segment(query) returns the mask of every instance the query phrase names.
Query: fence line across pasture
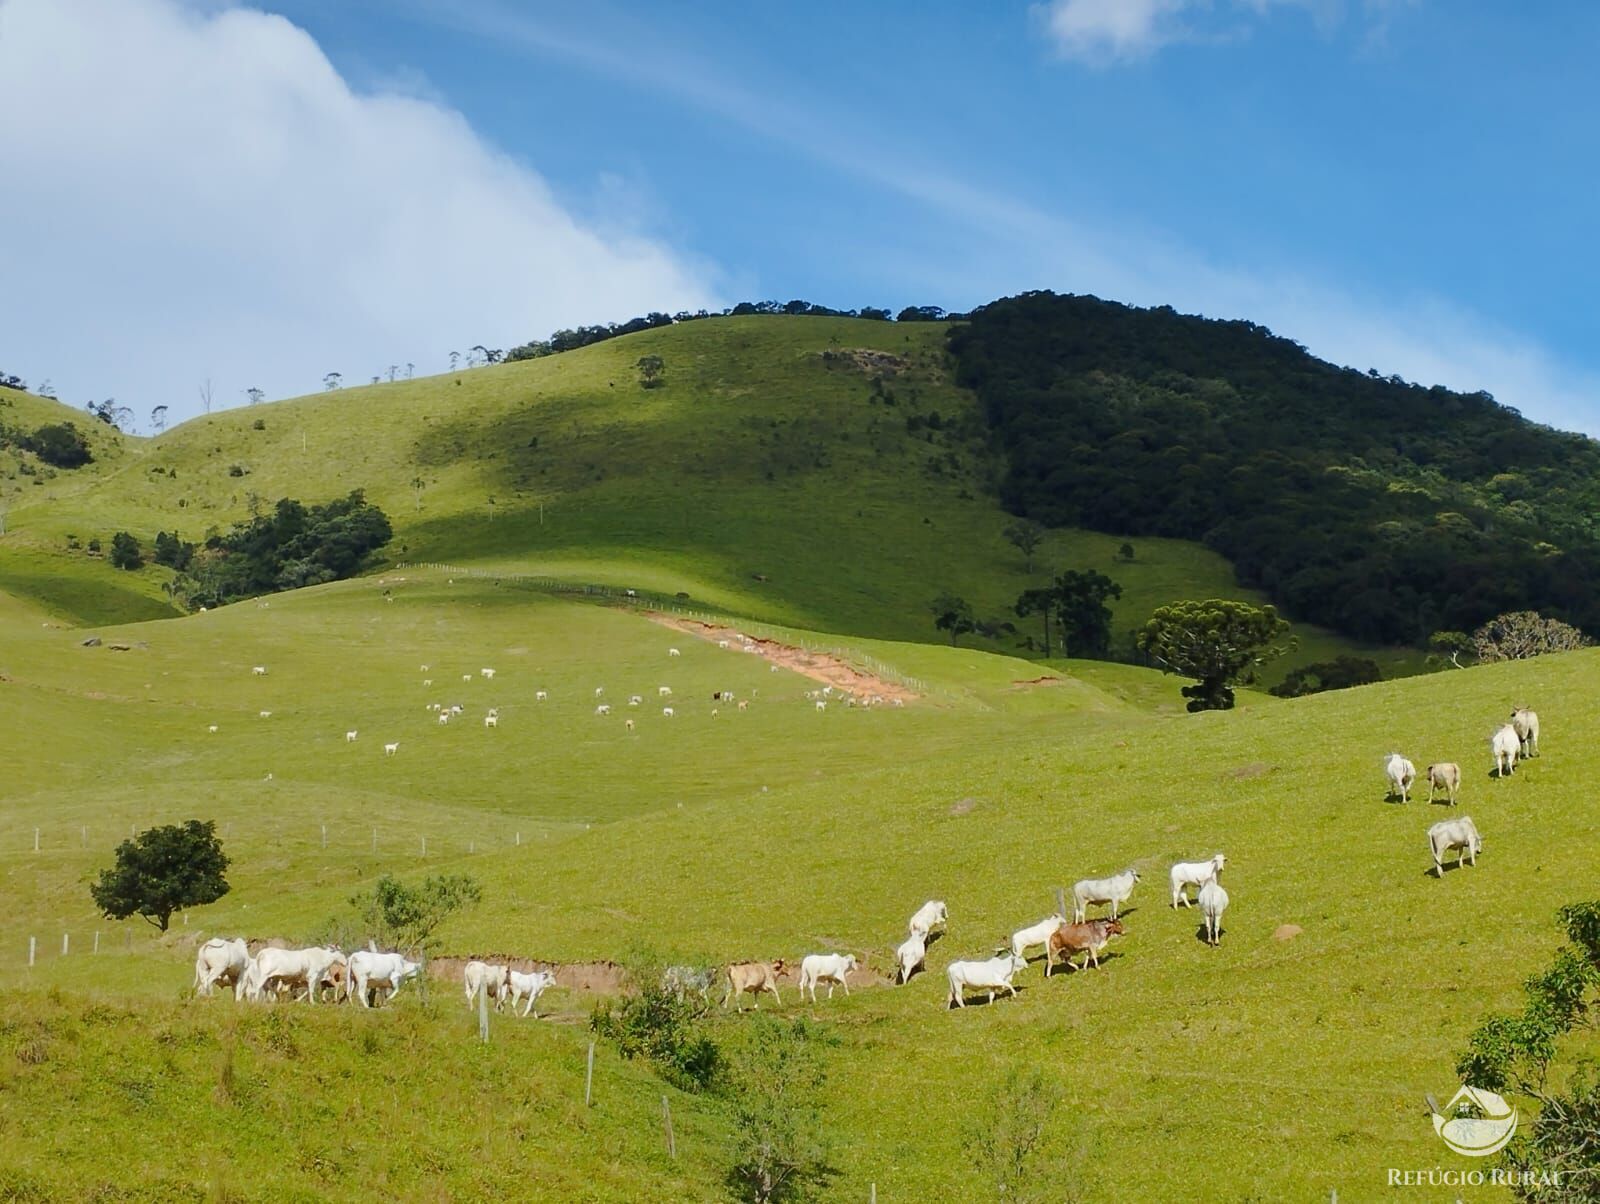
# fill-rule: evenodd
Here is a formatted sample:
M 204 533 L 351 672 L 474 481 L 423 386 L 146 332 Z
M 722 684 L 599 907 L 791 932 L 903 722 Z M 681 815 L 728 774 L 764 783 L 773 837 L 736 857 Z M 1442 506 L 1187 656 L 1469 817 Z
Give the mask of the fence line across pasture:
M 540 574 L 493 570 L 434 562 L 400 562 L 395 570 L 426 569 L 479 580 L 510 581 L 553 595 L 598 598 L 661 611 L 712 626 L 735 626 L 761 639 L 797 647 L 807 652 L 832 656 L 848 664 L 859 666 L 875 676 L 923 694 L 931 692 L 927 682 L 904 672 L 877 657 L 846 645 L 813 641 L 745 613 L 730 609 L 707 609 L 688 606 L 681 597 L 648 590 L 575 582 Z

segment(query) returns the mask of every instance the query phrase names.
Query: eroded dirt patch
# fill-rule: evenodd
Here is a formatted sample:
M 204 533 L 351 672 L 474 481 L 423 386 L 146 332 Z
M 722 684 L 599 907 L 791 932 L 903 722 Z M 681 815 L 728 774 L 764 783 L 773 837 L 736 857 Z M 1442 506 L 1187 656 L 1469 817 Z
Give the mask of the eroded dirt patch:
M 1061 684 L 1063 679 L 1058 676 L 1046 674 L 1036 678 L 1015 680 L 1011 683 L 1013 688 L 1036 687 L 1047 687 Z
M 1274 771 L 1277 767 L 1271 764 L 1263 762 L 1256 762 L 1240 766 L 1228 771 L 1224 776 L 1229 779 L 1236 780 L 1248 780 L 1264 776 Z
M 505 965 L 521 974 L 542 971 L 553 974 L 555 986 L 575 991 L 615 994 L 623 990 L 623 968 L 612 961 L 558 963 L 537 959 L 499 954 L 481 954 L 469 956 L 442 956 L 431 959 L 428 966 L 429 977 L 442 982 L 462 984 L 466 963 L 476 960 L 496 965 Z
M 842 659 L 829 653 L 809 651 L 774 640 L 746 635 L 733 626 L 708 623 L 648 610 L 646 616 L 660 625 L 710 641 L 728 641 L 730 648 L 751 646 L 754 654 L 772 663 L 859 697 L 876 696 L 890 702 L 914 701 L 920 696 L 908 688 L 854 667 Z

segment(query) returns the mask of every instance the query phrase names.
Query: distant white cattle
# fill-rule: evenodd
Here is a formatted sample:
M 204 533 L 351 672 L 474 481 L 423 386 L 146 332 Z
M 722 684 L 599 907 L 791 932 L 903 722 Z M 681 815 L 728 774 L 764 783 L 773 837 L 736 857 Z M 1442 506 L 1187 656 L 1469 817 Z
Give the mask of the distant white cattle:
M 1514 773 L 1516 764 L 1521 748 L 1521 742 L 1513 725 L 1507 724 L 1499 728 L 1491 739 L 1491 751 L 1494 762 L 1494 773 L 1501 778 Z
M 908 923 L 909 934 L 926 937 L 933 927 L 947 925 L 948 919 L 946 904 L 938 900 L 928 900 L 913 914 Z
M 658 686 L 658 697 L 670 697 L 672 694 L 672 690 L 670 686 L 661 685 L 663 686 Z
M 914 971 L 925 962 L 926 946 L 925 933 L 914 932 L 896 949 L 897 980 L 903 984 L 908 981 Z
M 358 737 L 358 731 L 353 729 L 347 731 L 345 734 L 345 741 L 348 743 L 355 743 Z
M 1188 886 L 1202 887 L 1206 882 L 1218 879 L 1226 863 L 1225 855 L 1219 852 L 1210 859 L 1202 862 L 1181 862 L 1173 865 L 1169 873 L 1173 908 L 1178 907 L 1180 903 L 1186 907 L 1191 906 L 1187 891 Z
M 238 984 L 242 979 L 249 962 L 248 947 L 243 939 L 212 938 L 201 945 L 197 951 L 195 967 L 194 991 L 199 996 L 210 996 L 214 986 L 220 984 Z
M 350 989 L 363 1007 L 371 1007 L 368 997 L 370 989 L 389 987 L 385 1000 L 392 1000 L 401 985 L 420 971 L 420 964 L 409 960 L 397 953 L 377 953 L 362 949 L 349 957 L 349 973 Z
M 479 989 L 485 990 L 494 1003 L 496 1012 L 501 1010 L 509 989 L 508 966 L 491 964 L 479 960 L 470 960 L 464 968 L 464 983 L 466 999 L 470 1007 L 475 1004 Z
M 1085 921 L 1087 906 L 1110 904 L 1110 919 L 1116 919 L 1121 904 L 1127 901 L 1134 887 L 1140 880 L 1140 873 L 1131 867 L 1122 872 L 1105 878 L 1080 880 L 1072 888 L 1075 922 Z
M 484 718 L 484 726 L 487 728 L 497 728 L 498 720 L 498 716 L 494 714 L 487 714 Z
M 547 691 L 543 690 L 538 690 L 535 695 L 536 701 L 545 701 L 548 697 Z
M 396 754 L 399 747 L 399 742 L 392 742 L 384 744 L 384 756 L 392 756 Z
M 1427 834 L 1437 877 L 1443 878 L 1443 856 L 1453 849 L 1457 851 L 1456 867 L 1460 868 L 1464 856 L 1472 866 L 1476 866 L 1476 856 L 1483 850 L 1483 843 L 1472 819 L 1466 816 L 1455 819 L 1438 822 L 1429 827 Z
M 595 714 L 601 716 L 608 715 L 610 712 L 610 705 L 601 703 L 595 707 Z
M 1520 746 L 1520 756 L 1525 759 L 1538 755 L 1540 725 L 1538 713 L 1525 707 L 1517 707 L 1511 713 L 1511 723 L 1519 738 Z
M 479 673 L 485 679 L 492 679 L 495 677 L 496 669 L 486 667 L 484 668 L 480 668 Z
M 252 674 L 256 676 L 266 676 L 268 671 L 266 667 L 258 665 L 252 668 Z
M 1411 761 L 1395 751 L 1388 755 L 1385 761 L 1385 773 L 1390 795 L 1399 797 L 1402 803 L 1409 802 L 1408 794 L 1416 776 L 1415 766 Z
M 801 963 L 799 982 L 802 998 L 809 990 L 811 1001 L 815 1003 L 816 987 L 819 982 L 828 982 L 828 996 L 830 1000 L 835 982 L 844 986 L 846 997 L 850 994 L 847 979 L 848 972 L 856 968 L 857 961 L 854 955 L 834 955 L 814 954 L 805 956 Z
M 669 657 L 678 657 L 682 655 L 679 649 L 675 647 L 670 647 L 668 650 Z
M 1004 989 L 1014 997 L 1017 992 L 1010 979 L 1027 966 L 1024 959 L 1013 954 L 1006 953 L 984 961 L 954 961 L 946 968 L 949 991 L 946 1006 L 964 1007 L 964 993 L 966 989 L 986 990 L 991 1005 L 998 991 Z
M 1229 903 L 1229 897 L 1226 891 L 1217 880 L 1213 879 L 1201 886 L 1198 901 L 1205 924 L 1208 943 L 1214 946 L 1219 945 L 1222 915 Z
M 1011 952 L 1017 956 L 1026 957 L 1027 950 L 1036 945 L 1044 945 L 1046 949 L 1048 969 L 1050 937 L 1067 923 L 1064 916 L 1057 914 L 1046 918 L 1033 925 L 1020 929 L 1013 933 L 1010 939 Z
M 512 1014 L 516 1014 L 516 1007 L 525 995 L 527 1002 L 521 1015 L 525 1018 L 531 1014 L 537 1019 L 536 1003 L 542 992 L 555 983 L 554 975 L 544 971 L 534 971 L 526 974 L 511 969 L 509 973 L 509 996 Z

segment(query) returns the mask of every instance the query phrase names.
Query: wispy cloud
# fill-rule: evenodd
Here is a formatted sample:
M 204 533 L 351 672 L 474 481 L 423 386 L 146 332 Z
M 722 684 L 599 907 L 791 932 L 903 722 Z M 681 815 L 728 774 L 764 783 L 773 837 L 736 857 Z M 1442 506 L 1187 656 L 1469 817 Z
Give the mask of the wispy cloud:
M 420 371 L 441 371 L 449 348 L 511 342 L 578 322 L 716 303 L 710 270 L 626 225 L 627 203 L 609 186 L 605 216 L 572 212 L 535 171 L 487 144 L 419 78 L 363 91 L 342 78 L 310 36 L 283 18 L 208 0 L 0 0 L 0 76 L 15 103 L 0 104 L 0 228 L 5 230 L 0 315 L 5 370 L 53 382 L 73 402 L 114 395 L 139 411 L 166 402 L 175 415 L 197 409 L 196 385 L 209 376 L 220 403 L 237 404 L 250 385 L 277 396 L 312 390 L 329 370 L 355 382 L 412 360 Z
M 1180 43 L 1224 44 L 1248 36 L 1255 23 L 1271 16 L 1274 10 L 1298 10 L 1310 16 L 1319 31 L 1328 36 L 1345 23 L 1350 0 L 1047 0 L 1032 7 L 1033 17 L 1060 56 L 1099 67 L 1147 59 L 1165 46 Z M 1367 27 L 1365 41 L 1369 48 L 1385 40 L 1394 9 L 1410 4 L 1413 0 L 1360 0 Z

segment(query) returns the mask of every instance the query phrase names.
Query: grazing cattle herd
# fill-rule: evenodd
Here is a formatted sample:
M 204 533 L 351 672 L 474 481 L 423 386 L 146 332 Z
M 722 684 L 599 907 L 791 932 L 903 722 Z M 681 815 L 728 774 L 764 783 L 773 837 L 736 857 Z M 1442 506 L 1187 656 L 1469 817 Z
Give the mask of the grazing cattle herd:
M 210 996 L 218 985 L 232 985 L 237 1000 L 280 998 L 351 1000 L 364 1007 L 389 1001 L 422 967 L 401 953 L 366 949 L 348 953 L 320 946 L 298 949 L 265 947 L 252 957 L 244 940 L 212 938 L 197 950 L 193 989 L 197 996 Z M 1027 952 L 1042 946 L 1047 979 L 1060 961 L 1073 970 L 1096 968 L 1111 939 L 1126 932 L 1119 914 L 1142 877 L 1132 865 L 1110 877 L 1081 879 L 1072 885 L 1073 922 L 1060 911 L 1011 933 L 987 960 L 952 960 L 946 967 L 945 1008 L 965 1008 L 967 992 L 984 992 L 991 1004 L 1001 992 L 1016 996 L 1015 976 L 1028 967 Z M 663 973 L 660 986 L 681 1001 L 694 992 L 709 1007 L 711 987 L 723 981 L 722 1007 L 743 1009 L 743 996 L 770 994 L 781 1006 L 785 959 L 737 962 L 718 970 L 708 966 L 671 966 Z M 1176 862 L 1168 870 L 1172 910 L 1198 905 L 1203 922 L 1197 937 L 1213 948 L 1220 944 L 1229 895 L 1220 882 L 1227 858 L 1219 851 L 1206 860 Z M 549 971 L 524 972 L 474 959 L 464 967 L 463 983 L 467 1001 L 493 1000 L 496 1011 L 525 1002 L 521 1016 L 536 1015 L 537 998 L 555 982 Z M 1539 756 L 1540 723 L 1537 713 L 1520 705 L 1491 736 L 1492 776 L 1501 780 L 1514 774 L 1518 760 Z M 948 929 L 949 910 L 942 900 L 928 900 L 909 918 L 906 938 L 894 951 L 894 982 L 906 985 L 924 965 L 935 929 Z M 1454 851 L 1456 867 L 1475 865 L 1484 843 L 1471 817 L 1460 816 L 1432 824 L 1426 831 L 1435 877 L 1443 878 L 1447 856 Z M 826 985 L 829 1000 L 836 985 L 850 995 L 849 975 L 863 966 L 855 954 L 817 953 L 804 956 L 797 967 L 800 999 L 815 1004 L 818 985 Z M 1435 762 L 1426 766 L 1429 804 L 1442 792 L 1446 806 L 1456 806 L 1463 773 L 1456 762 Z M 1389 797 L 1405 804 L 1418 776 L 1413 761 L 1393 751 L 1382 762 Z M 832 698 L 854 706 L 858 700 L 829 686 L 806 694 L 820 712 Z M 462 713 L 461 705 L 429 704 L 441 724 Z M 493 706 L 485 712 L 485 727 L 495 729 L 501 711 Z M 1086 919 L 1089 907 L 1109 907 L 1106 918 Z M 734 701 L 732 691 L 718 690 L 712 701 Z M 660 685 L 657 697 L 672 698 L 671 686 Z M 399 742 L 385 743 L 384 755 L 395 755 Z M 608 716 L 610 704 L 598 703 L 594 713 Z M 482 668 L 478 677 L 494 680 L 494 669 Z M 627 704 L 637 708 L 644 699 L 635 693 Z M 344 739 L 355 744 L 358 731 L 350 729 Z

